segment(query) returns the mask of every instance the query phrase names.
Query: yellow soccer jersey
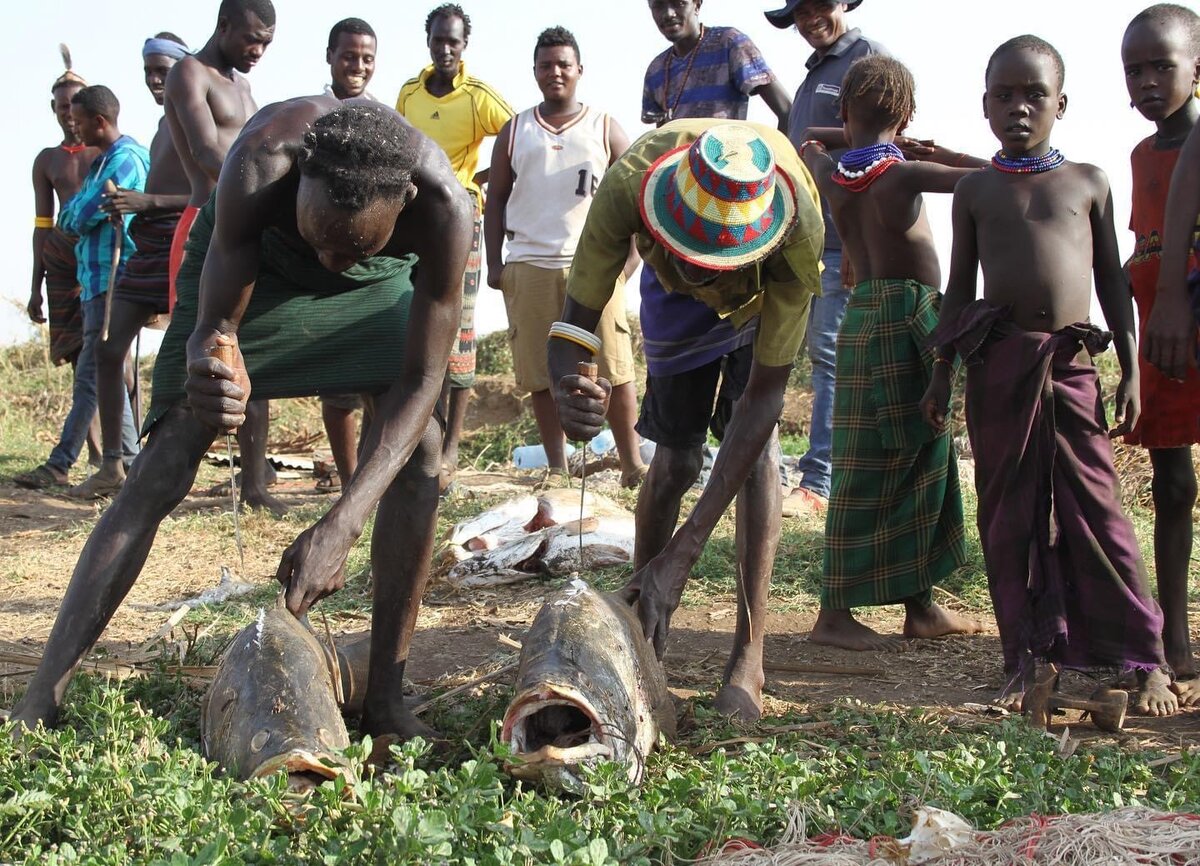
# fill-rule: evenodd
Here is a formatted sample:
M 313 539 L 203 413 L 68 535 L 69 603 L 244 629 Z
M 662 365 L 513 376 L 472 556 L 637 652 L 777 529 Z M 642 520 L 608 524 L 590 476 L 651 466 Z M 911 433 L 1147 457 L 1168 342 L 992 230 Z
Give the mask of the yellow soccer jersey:
M 478 167 L 480 146 L 485 137 L 497 135 L 504 125 L 514 114 L 508 103 L 489 85 L 467 74 L 466 64 L 462 63 L 449 93 L 440 97 L 433 96 L 425 87 L 425 82 L 433 72 L 432 63 L 401 87 L 395 109 L 415 127 L 439 144 L 446 153 L 459 181 L 476 196 L 477 203 L 482 201 L 481 191 L 473 180 Z

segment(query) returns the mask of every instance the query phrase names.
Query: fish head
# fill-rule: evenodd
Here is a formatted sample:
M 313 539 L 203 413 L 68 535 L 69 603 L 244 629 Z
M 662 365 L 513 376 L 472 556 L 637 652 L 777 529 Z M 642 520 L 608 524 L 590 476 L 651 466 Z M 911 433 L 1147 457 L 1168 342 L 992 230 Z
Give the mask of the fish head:
M 507 764 L 509 771 L 518 778 L 543 781 L 550 786 L 575 790 L 578 773 L 584 765 L 602 760 L 628 762 L 630 782 L 640 782 L 642 770 L 641 762 L 633 758 L 631 738 L 613 724 L 605 721 L 601 712 L 581 690 L 566 685 L 540 684 L 519 694 L 510 704 L 502 724 L 501 739 L 510 749 L 512 754 Z

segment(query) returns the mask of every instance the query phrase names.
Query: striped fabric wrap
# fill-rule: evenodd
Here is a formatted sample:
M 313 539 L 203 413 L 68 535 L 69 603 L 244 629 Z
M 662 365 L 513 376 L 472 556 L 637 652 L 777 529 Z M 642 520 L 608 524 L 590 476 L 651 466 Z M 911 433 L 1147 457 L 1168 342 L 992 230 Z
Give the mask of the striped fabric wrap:
M 155 217 L 138 214 L 131 221 L 129 233 L 137 249 L 127 262 L 116 284 L 114 298 L 149 307 L 159 314 L 170 312 L 169 293 L 169 262 L 171 245 L 180 216 L 179 211 Z
M 477 215 L 474 223 L 471 247 L 467 260 L 462 283 L 462 304 L 459 335 L 450 355 L 448 369 L 451 388 L 469 388 L 474 384 L 476 373 L 476 352 L 475 309 L 480 283 L 482 264 L 482 215 Z
M 338 274 L 324 269 L 310 246 L 271 227 L 262 234 L 259 275 L 237 334 L 252 387 L 253 398 L 268 399 L 353 392 L 379 393 L 388 389 L 402 375 L 415 257 L 372 257 Z M 185 399 L 186 343 L 196 324 L 200 275 L 212 235 L 215 209 L 215 195 L 200 211 L 191 230 L 179 275 L 177 302 L 154 369 L 152 403 L 143 428 L 146 433 L 169 408 Z
M 822 605 L 837 610 L 892 603 L 915 596 L 931 602 L 931 588 L 966 562 L 964 520 L 955 456 L 949 433 L 935 434 L 920 416 L 918 404 L 928 384 L 935 355 L 926 340 L 937 323 L 940 296 L 937 291 L 914 280 L 866 280 L 854 288 L 838 338 L 832 438 L 832 485 L 827 514 Z
M 56 365 L 74 361 L 82 345 L 83 324 L 80 297 L 81 288 L 77 278 L 77 263 L 75 253 L 76 238 L 56 228 L 47 235 L 42 254 L 47 298 L 47 317 L 50 334 L 49 352 L 52 362 Z

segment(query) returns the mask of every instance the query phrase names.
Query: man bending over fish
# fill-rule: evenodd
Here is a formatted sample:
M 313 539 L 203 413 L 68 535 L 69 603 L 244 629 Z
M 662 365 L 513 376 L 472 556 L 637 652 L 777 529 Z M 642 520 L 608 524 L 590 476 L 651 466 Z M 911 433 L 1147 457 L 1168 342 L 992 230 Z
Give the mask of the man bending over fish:
M 132 586 L 145 562 L 159 523 L 188 493 L 200 461 L 219 432 L 241 426 L 252 389 L 255 399 L 349 392 L 376 394 L 376 419 L 364 444 L 358 470 L 337 503 L 284 551 L 278 571 L 289 611 L 298 616 L 343 585 L 347 553 L 378 503 L 371 553 L 375 587 L 370 668 L 361 726 L 367 734 L 430 734 L 401 703 L 402 676 L 431 558 L 438 497 L 442 419 L 434 414 L 459 318 L 461 281 L 471 237 L 472 207 L 441 149 L 389 108 L 362 101 L 315 95 L 267 106 L 251 119 L 229 151 L 214 196 L 196 217 L 178 280 L 178 301 L 155 367 L 152 404 L 146 423 L 150 438 L 119 495 L 95 527 L 79 558 L 40 665 L 12 718 L 22 725 L 54 724 L 70 677 Z M 235 347 L 232 367 L 213 357 L 220 344 Z
M 784 134 L 756 123 L 684 118 L 644 135 L 607 171 L 595 195 L 574 257 L 562 318 L 550 331 L 549 358 L 562 427 L 573 440 L 585 439 L 599 432 L 607 406 L 610 384 L 570 374 L 587 357 L 593 332 L 627 256 L 631 238 L 666 290 L 698 299 L 736 327 L 734 341 L 721 352 L 675 357 L 667 370 L 650 368 L 637 430 L 658 445 L 636 507 L 635 575 L 625 590 L 626 598 L 638 601 L 642 627 L 662 658 L 670 623 L 692 568 L 725 508 L 737 497 L 737 624 L 732 652 L 715 702 L 718 711 L 752 721 L 762 715 L 762 657 L 767 595 L 780 528 L 780 488 L 775 435 L 787 380 L 805 331 L 811 297 L 820 290 L 819 261 L 825 238 L 815 184 Z M 704 493 L 677 532 L 681 498 L 702 469 L 702 448 L 709 428 L 723 443 Z M 683 345 L 693 336 L 688 325 L 709 328 L 712 323 L 678 316 L 655 327 Z

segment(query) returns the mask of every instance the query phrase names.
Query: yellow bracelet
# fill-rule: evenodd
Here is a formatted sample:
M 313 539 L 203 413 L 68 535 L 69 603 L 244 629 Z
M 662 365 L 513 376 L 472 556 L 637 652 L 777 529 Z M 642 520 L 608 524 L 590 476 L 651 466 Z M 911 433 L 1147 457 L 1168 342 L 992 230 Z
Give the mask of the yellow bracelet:
M 35 216 L 34 221 L 34 227 L 37 229 L 47 229 L 54 228 L 55 224 L 53 217 Z
M 550 337 L 564 340 L 575 344 L 585 349 L 591 354 L 595 354 L 594 348 L 583 340 L 576 337 L 575 336 L 562 333 L 551 333 Z

